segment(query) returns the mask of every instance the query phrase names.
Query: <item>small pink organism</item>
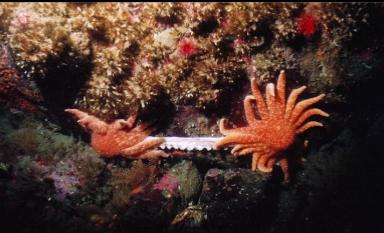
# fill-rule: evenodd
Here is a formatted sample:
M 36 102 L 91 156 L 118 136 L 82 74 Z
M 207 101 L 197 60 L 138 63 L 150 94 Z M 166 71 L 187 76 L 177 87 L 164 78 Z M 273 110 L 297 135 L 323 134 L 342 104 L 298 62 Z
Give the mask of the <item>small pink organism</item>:
M 35 13 L 32 12 L 25 9 L 18 9 L 14 14 L 14 18 L 11 20 L 9 30 L 10 33 L 15 33 L 26 30 L 29 26 L 31 22 L 31 18 L 33 18 L 35 17 Z
M 168 173 L 161 178 L 159 182 L 153 185 L 153 189 L 155 190 L 166 191 L 170 192 L 171 194 L 175 194 L 178 188 L 179 184 L 179 182 L 176 176 Z
M 28 21 L 28 16 L 25 12 L 21 12 L 17 17 L 17 19 L 22 27 L 26 27 L 28 25 L 29 19 Z
M 180 40 L 178 44 L 178 50 L 180 55 L 187 58 L 197 53 L 198 49 L 198 47 L 193 39 L 188 38 L 184 38 Z
M 302 34 L 307 38 L 309 38 L 313 36 L 317 29 L 317 23 L 314 15 L 309 13 L 303 12 L 302 12 L 298 19 L 298 31 Z
M 235 48 L 235 49 L 240 47 L 244 45 L 245 44 L 247 43 L 243 40 L 245 39 L 239 38 L 238 38 L 234 40 L 233 43 L 233 48 Z
M 222 29 L 225 30 L 229 29 L 230 25 L 230 20 L 226 17 L 223 18 L 223 19 L 219 21 L 219 24 Z

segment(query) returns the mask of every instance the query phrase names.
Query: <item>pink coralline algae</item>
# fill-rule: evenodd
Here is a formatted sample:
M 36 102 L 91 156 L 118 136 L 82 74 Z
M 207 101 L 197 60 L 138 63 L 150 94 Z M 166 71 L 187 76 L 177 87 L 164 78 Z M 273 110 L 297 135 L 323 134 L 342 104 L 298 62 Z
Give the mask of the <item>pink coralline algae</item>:
M 298 31 L 302 34 L 307 38 L 310 38 L 316 31 L 316 21 L 313 15 L 303 12 L 298 19 Z

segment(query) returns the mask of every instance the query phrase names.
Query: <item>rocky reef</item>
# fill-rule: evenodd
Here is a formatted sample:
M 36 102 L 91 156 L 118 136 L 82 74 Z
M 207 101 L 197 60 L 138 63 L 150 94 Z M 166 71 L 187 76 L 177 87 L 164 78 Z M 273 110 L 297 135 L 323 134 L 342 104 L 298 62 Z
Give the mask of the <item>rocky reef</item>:
M 380 143 L 384 137 L 384 111 L 383 76 L 384 28 L 381 22 L 384 11 L 383 3 L 91 3 L 0 3 L 0 225 L 3 232 L 232 232 L 240 230 L 246 232 L 379 232 L 384 230 L 380 223 L 383 188 L 381 166 L 383 159 Z M 283 173 L 277 165 L 270 174 L 250 171 L 250 157 L 233 157 L 228 150 L 212 151 L 192 151 L 166 150 L 169 158 L 133 160 L 122 157 L 104 158 L 91 148 L 90 137 L 63 109 L 77 108 L 109 123 L 137 113 L 141 122 L 150 122 L 156 129 L 154 136 L 200 137 L 220 136 L 218 121 L 223 116 L 240 127 L 245 125 L 243 98 L 250 93 L 249 79 L 255 78 L 259 87 L 264 90 L 267 83 L 274 82 L 281 69 L 287 73 L 287 91 L 306 85 L 307 89 L 302 99 L 325 93 L 325 99 L 317 105 L 331 115 L 328 119 L 318 118 L 325 127 L 311 130 L 299 136 L 287 153 L 291 158 L 298 154 L 304 158 L 300 163 L 291 164 L 291 182 L 283 182 Z
M 332 81 L 332 77 L 341 75 L 346 68 L 335 66 L 333 61 L 349 56 L 343 48 L 368 22 L 370 6 L 337 4 L 234 3 L 234 4 L 222 3 L 206 4 L 202 3 L 108 4 L 103 3 L 85 4 L 50 3 L 32 4 L 12 4 L 6 3 L 1 5 L 3 21 L 1 27 L 6 41 L 12 49 L 18 68 L 28 77 L 39 80 L 40 84 L 54 104 L 66 107 L 74 105 L 90 113 L 109 120 L 142 109 L 147 112 L 156 107 L 169 108 L 186 105 L 197 106 L 199 111 L 228 113 L 223 109 L 244 84 L 250 68 L 260 76 L 260 82 L 270 81 L 283 68 L 293 72 L 296 76 L 323 83 L 325 87 Z M 56 94 L 50 93 L 50 89 L 59 86 L 70 85 L 74 90 L 69 89 Z M 71 99 L 61 96 L 69 92 Z M 161 102 L 171 102 L 163 107 Z

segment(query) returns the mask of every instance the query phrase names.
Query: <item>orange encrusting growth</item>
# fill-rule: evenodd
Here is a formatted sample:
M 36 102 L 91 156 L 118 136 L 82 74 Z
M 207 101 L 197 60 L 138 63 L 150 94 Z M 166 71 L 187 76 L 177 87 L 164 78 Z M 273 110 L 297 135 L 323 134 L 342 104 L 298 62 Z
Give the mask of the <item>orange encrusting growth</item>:
M 91 138 L 91 144 L 95 151 L 106 157 L 113 157 L 119 155 L 133 159 L 139 159 L 163 157 L 169 156 L 163 151 L 154 149 L 165 141 L 163 138 L 159 138 L 148 140 L 146 139 L 153 130 L 149 126 L 148 124 L 140 124 L 134 127 L 136 119 L 136 115 L 130 116 L 127 120 L 119 119 L 109 124 L 97 118 L 77 109 L 66 109 L 65 111 L 72 114 L 79 119 L 78 123 L 85 128 L 89 129 L 92 133 Z
M 308 99 L 296 103 L 298 96 L 305 90 L 305 86 L 293 90 L 286 100 L 286 79 L 285 72 L 281 71 L 276 86 L 272 83 L 267 84 L 266 89 L 266 97 L 265 102 L 254 78 L 251 81 L 252 95 L 248 95 L 244 100 L 244 106 L 245 118 L 249 126 L 232 129 L 226 129 L 224 119 L 220 119 L 220 132 L 226 136 L 220 140 L 215 145 L 216 149 L 235 144 L 231 152 L 235 156 L 241 156 L 249 154 L 253 154 L 252 163 L 252 171 L 259 170 L 263 172 L 271 172 L 274 164 L 278 162 L 284 173 L 285 179 L 289 178 L 288 165 L 288 160 L 283 156 L 282 152 L 288 148 L 294 141 L 296 136 L 313 127 L 324 126 L 320 123 L 315 121 L 304 122 L 310 117 L 317 114 L 328 118 L 329 114 L 319 109 L 315 108 L 307 109 L 312 105 L 324 98 L 324 94 Z M 252 104 L 255 103 L 258 111 L 257 118 Z

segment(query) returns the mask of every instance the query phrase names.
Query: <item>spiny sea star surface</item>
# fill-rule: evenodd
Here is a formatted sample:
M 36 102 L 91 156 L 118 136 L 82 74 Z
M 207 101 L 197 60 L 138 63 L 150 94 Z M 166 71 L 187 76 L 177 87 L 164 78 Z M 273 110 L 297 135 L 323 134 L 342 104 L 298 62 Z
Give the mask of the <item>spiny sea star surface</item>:
M 95 151 L 106 157 L 112 157 L 120 155 L 132 159 L 139 159 L 163 157 L 169 157 L 164 151 L 154 149 L 164 142 L 164 139 L 160 138 L 154 138 L 148 139 L 147 137 L 153 130 L 148 124 L 144 123 L 135 125 L 136 119 L 136 115 L 132 115 L 126 120 L 120 119 L 116 120 L 111 123 L 107 123 L 100 119 L 77 109 L 66 109 L 65 111 L 75 116 L 78 120 L 77 122 L 83 127 L 90 130 L 92 134 L 91 137 L 91 143 Z
M 305 86 L 293 90 L 286 100 L 286 76 L 284 71 L 281 71 L 276 86 L 272 83 L 267 84 L 265 102 L 254 78 L 251 81 L 252 95 L 248 95 L 244 100 L 244 108 L 246 120 L 248 125 L 244 127 L 229 129 L 225 128 L 225 119 L 220 120 L 220 132 L 226 136 L 215 144 L 215 148 L 217 149 L 231 145 L 235 145 L 231 152 L 235 156 L 239 156 L 252 154 L 252 171 L 259 170 L 263 172 L 271 172 L 275 163 L 279 162 L 284 174 L 286 181 L 289 175 L 287 158 L 282 154 L 294 141 L 296 136 L 313 127 L 319 127 L 323 126 L 321 123 L 314 121 L 305 122 L 308 118 L 314 115 L 318 115 L 328 117 L 329 114 L 317 108 L 308 108 L 323 99 L 325 95 L 323 94 L 296 103 L 298 96 L 305 90 Z M 257 119 L 253 105 L 255 102 L 259 114 Z

